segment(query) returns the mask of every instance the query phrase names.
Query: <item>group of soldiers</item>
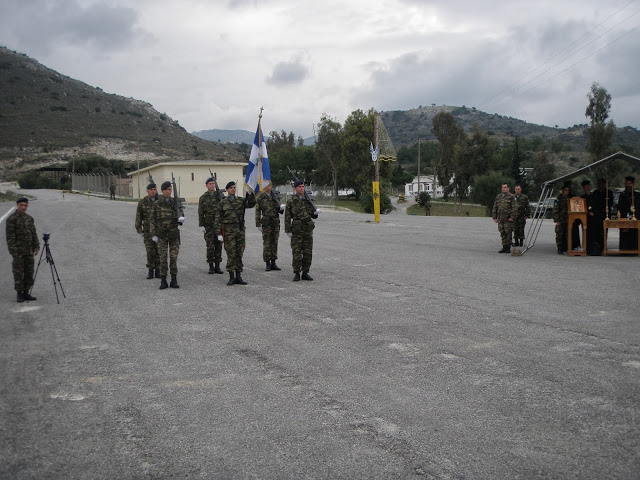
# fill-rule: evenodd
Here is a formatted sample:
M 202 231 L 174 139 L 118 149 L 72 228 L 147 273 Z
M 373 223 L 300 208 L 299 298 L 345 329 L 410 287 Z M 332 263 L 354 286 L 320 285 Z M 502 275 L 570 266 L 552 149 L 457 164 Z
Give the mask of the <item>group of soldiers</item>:
M 493 220 L 497 224 L 502 243 L 502 249 L 497 253 L 509 253 L 512 246 L 516 247 L 524 245 L 526 219 L 530 218 L 530 206 L 528 197 L 522 192 L 522 185 L 515 185 L 515 194 L 510 193 L 510 188 L 507 183 L 503 183 L 501 187 L 501 193 L 497 195 L 493 205 L 492 214 Z
M 245 233 L 245 208 L 256 208 L 255 222 L 263 237 L 263 258 L 268 272 L 282 270 L 276 263 L 280 230 L 280 215 L 284 214 L 285 232 L 291 240 L 294 281 L 314 279 L 309 275 L 312 259 L 314 219 L 318 218 L 318 211 L 304 193 L 304 183 L 300 180 L 293 183 L 295 194 L 285 205 L 281 204 L 277 195 L 268 185 L 256 195 L 250 193 L 244 198 L 236 196 L 236 182 L 230 182 L 225 186 L 226 196 L 218 190 L 214 176 L 205 181 L 207 191 L 200 197 L 198 204 L 199 226 L 206 243 L 206 261 L 209 267 L 208 274 L 223 274 L 221 267 L 223 246 L 227 257 L 226 268 L 229 274 L 227 285 L 247 285 L 242 275 L 244 265 L 242 260 L 246 244 Z M 147 257 L 148 279 L 160 278 L 160 289 L 179 288 L 177 281 L 177 261 L 180 243 L 180 227 L 184 221 L 184 210 L 177 206 L 172 194 L 172 184 L 167 181 L 161 185 L 161 195 L 157 195 L 157 186 L 152 181 L 147 187 L 147 196 L 139 201 L 136 214 L 135 229 L 143 236 Z M 171 276 L 171 281 L 167 285 L 167 271 Z
M 588 255 L 601 255 L 604 249 L 605 240 L 604 231 L 604 220 L 609 217 L 614 200 L 613 190 L 607 189 L 607 181 L 601 177 L 597 182 L 597 189 L 593 192 L 590 180 L 584 180 L 581 184 L 584 193 L 580 197 L 585 199 L 587 219 L 586 232 L 583 247 Z M 563 186 L 562 191 L 554 201 L 553 218 L 555 223 L 556 241 L 558 254 L 562 254 L 568 251 L 568 221 L 569 217 L 568 206 L 568 200 L 573 197 L 571 182 L 567 181 Z M 638 194 L 634 190 L 635 177 L 627 176 L 625 180 L 625 190 L 620 193 L 617 204 L 618 218 L 631 219 L 635 214 Z M 638 243 L 638 231 L 634 229 L 620 229 L 619 250 L 636 250 Z M 579 227 L 578 222 L 574 222 L 572 226 L 572 250 L 580 250 Z

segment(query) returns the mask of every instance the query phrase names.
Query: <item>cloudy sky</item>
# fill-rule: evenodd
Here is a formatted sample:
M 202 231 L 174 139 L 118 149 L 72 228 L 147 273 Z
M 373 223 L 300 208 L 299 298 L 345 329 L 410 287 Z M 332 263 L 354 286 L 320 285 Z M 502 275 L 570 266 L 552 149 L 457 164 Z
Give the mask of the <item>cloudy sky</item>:
M 189 131 L 217 128 L 255 130 L 259 108 L 264 106 L 263 129 L 293 131 L 296 135 L 309 136 L 324 112 L 342 122 L 354 109 L 404 110 L 432 104 L 463 105 L 546 125 L 565 127 L 588 121 L 584 116 L 590 84 L 598 81 L 613 97 L 611 118 L 620 126 L 640 127 L 640 0 L 434 0 L 314 0 L 3 0 L 0 4 L 0 44 L 30 56 L 49 67 L 108 92 L 144 100 L 176 120 Z

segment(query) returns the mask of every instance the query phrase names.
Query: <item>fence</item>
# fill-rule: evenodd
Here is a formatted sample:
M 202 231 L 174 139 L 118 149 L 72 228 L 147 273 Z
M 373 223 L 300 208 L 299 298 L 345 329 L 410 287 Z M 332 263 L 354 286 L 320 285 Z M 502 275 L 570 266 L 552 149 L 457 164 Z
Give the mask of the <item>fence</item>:
M 132 191 L 131 180 L 127 178 L 123 179 L 113 174 L 75 174 L 71 174 L 72 190 L 84 192 L 89 191 L 93 193 L 100 193 L 110 195 L 110 186 L 113 184 L 116 188 L 115 196 L 126 197 L 132 197 Z

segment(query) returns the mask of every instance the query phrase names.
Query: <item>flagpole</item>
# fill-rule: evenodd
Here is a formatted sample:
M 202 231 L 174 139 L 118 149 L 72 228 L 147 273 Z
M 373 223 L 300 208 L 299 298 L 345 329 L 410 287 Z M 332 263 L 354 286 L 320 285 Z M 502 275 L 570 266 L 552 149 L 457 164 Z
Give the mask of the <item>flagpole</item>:
M 262 172 L 263 154 L 262 149 L 263 137 L 261 127 L 261 122 L 263 107 L 261 107 L 260 110 L 258 128 L 259 151 L 258 172 L 258 190 L 262 190 Z

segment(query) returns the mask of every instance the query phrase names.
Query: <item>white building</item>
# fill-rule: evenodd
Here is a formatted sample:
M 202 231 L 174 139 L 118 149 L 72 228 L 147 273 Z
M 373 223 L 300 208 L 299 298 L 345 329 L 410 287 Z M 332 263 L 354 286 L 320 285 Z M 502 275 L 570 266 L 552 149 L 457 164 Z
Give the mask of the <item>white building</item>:
M 430 194 L 432 198 L 439 198 L 444 196 L 443 189 L 441 185 L 434 185 L 434 177 L 431 175 L 421 175 L 418 183 L 418 177 L 414 178 L 411 183 L 405 184 L 405 198 L 412 196 L 417 196 L 419 192 L 423 192 L 424 191 Z M 435 196 L 434 193 L 434 188 L 435 190 Z
M 167 162 L 153 165 L 128 174 L 132 179 L 133 198 L 140 198 L 146 194 L 146 187 L 149 182 L 148 177 L 150 173 L 157 186 L 159 195 L 161 184 L 167 180 L 171 180 L 171 174 L 173 173 L 181 197 L 191 203 L 197 203 L 199 198 L 206 190 L 205 182 L 210 176 L 210 170 L 217 175 L 219 186 L 223 191 L 229 181 L 237 181 L 237 195 L 244 196 L 244 181 L 243 168 L 248 164 L 239 162 L 226 162 L 199 160 L 187 160 L 183 161 Z

